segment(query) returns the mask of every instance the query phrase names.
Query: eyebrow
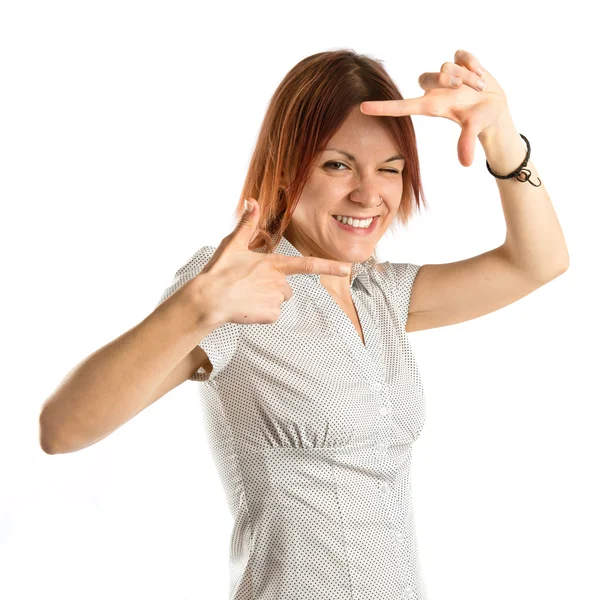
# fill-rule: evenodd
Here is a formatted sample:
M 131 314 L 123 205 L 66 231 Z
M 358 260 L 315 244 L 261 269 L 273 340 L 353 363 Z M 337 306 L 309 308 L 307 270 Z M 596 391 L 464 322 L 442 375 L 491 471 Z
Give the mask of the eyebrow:
M 324 151 L 335 151 L 344 155 L 351 161 L 356 161 L 356 157 L 349 153 L 345 151 L 335 148 L 328 148 Z M 383 161 L 384 163 L 391 162 L 397 160 L 405 160 L 405 157 L 401 155 L 395 155 Z

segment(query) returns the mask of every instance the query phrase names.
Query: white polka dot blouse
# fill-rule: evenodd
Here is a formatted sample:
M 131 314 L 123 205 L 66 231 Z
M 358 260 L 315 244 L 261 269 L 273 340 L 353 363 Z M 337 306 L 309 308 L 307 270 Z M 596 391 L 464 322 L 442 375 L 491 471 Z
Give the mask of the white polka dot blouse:
M 426 600 L 427 594 L 419 558 L 411 493 L 411 445 L 419 436 L 425 423 L 425 403 L 420 375 L 405 330 L 412 286 L 420 266 L 408 263 L 376 263 L 373 258 L 351 267 L 351 293 L 363 331 L 364 343 L 349 318 L 321 284 L 319 274 L 297 274 L 286 277 L 294 295 L 281 306 L 280 318 L 273 324 L 223 324 L 199 342 L 214 367 L 209 375 L 202 368 L 189 378 L 200 383 L 206 433 L 233 518 L 229 562 L 229 600 Z M 164 292 L 158 304 L 201 271 L 217 248 L 203 246 L 176 273 L 173 283 Z M 291 256 L 302 254 L 283 236 L 273 252 Z

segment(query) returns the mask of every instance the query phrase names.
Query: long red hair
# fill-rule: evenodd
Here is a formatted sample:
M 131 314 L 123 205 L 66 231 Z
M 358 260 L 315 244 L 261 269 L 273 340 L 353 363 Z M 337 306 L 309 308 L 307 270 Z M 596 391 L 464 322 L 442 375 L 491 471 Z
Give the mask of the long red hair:
M 251 197 L 257 200 L 261 208 L 258 230 L 249 247 L 251 251 L 266 244 L 266 252 L 271 252 L 285 232 L 303 188 L 313 169 L 316 161 L 330 139 L 341 126 L 351 111 L 363 101 L 380 100 L 399 100 L 403 97 L 380 61 L 351 50 L 344 49 L 318 53 L 303 59 L 288 72 L 276 90 L 268 106 L 249 165 L 248 171 L 235 213 L 235 221 L 239 220 L 244 209 L 244 199 Z M 410 116 L 399 117 L 373 116 L 382 120 L 406 160 L 402 173 L 403 181 L 402 197 L 393 226 L 401 223 L 405 226 L 416 211 L 427 207 L 422 186 L 414 127 Z

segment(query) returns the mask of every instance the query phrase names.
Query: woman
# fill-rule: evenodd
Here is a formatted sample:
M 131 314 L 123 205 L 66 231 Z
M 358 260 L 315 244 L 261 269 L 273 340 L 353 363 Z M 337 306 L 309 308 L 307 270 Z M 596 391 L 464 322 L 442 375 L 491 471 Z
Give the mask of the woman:
M 378 263 L 374 248 L 388 228 L 408 221 L 423 202 L 412 114 L 443 116 L 460 123 L 459 158 L 463 165 L 471 165 L 476 137 L 481 141 L 493 173 L 508 174 L 521 164 L 526 151 L 508 113 L 505 96 L 497 82 L 470 53 L 461 50 L 437 72 L 421 75 L 424 97 L 405 101 L 378 60 L 340 49 L 307 57 L 292 69 L 279 86 L 268 109 L 240 199 L 238 227 L 216 247 L 204 246 L 179 269 L 151 316 L 79 364 L 46 402 L 40 418 L 42 447 L 49 453 L 72 452 L 97 442 L 187 379 L 202 382 L 208 436 L 234 519 L 230 561 L 230 598 L 238 600 L 427 598 L 416 541 L 410 474 L 412 445 L 425 425 L 423 387 L 406 333 L 470 320 L 512 303 L 566 270 L 568 262 L 566 246 L 545 188 L 525 180 L 540 181 L 530 161 L 526 179 L 497 179 L 507 225 L 506 243 L 479 256 L 449 264 Z M 485 73 L 486 88 L 478 89 L 479 74 Z

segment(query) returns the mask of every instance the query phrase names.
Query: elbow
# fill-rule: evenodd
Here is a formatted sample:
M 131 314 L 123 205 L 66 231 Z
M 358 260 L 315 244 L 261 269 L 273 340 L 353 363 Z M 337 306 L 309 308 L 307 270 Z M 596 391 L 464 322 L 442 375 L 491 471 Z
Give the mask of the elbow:
M 44 453 L 51 455 L 60 453 L 57 442 L 56 436 L 53 432 L 51 427 L 49 427 L 46 417 L 42 411 L 39 418 L 39 444 Z
M 39 444 L 43 452 L 50 455 L 57 454 L 56 447 L 54 443 L 47 433 L 40 427 L 39 436 Z
M 40 436 L 40 446 L 44 453 L 45 453 L 49 455 L 58 454 L 58 453 L 55 449 L 54 445 L 51 444 L 47 439 Z
M 43 452 L 49 455 L 57 454 L 56 445 L 40 430 L 39 444 Z
M 543 284 L 548 283 L 563 274 L 568 270 L 569 264 L 568 256 L 565 260 L 558 262 L 553 263 L 552 268 L 548 267 L 542 272 L 536 274 L 536 280 Z
M 559 275 L 562 274 L 568 270 L 570 261 L 568 250 L 567 250 L 565 246 L 564 250 L 564 254 L 563 252 L 562 258 L 559 262 Z
M 554 277 L 552 278 L 555 278 L 563 274 L 568 270 L 569 266 L 569 259 L 567 255 L 566 259 L 560 262 L 554 272 Z

